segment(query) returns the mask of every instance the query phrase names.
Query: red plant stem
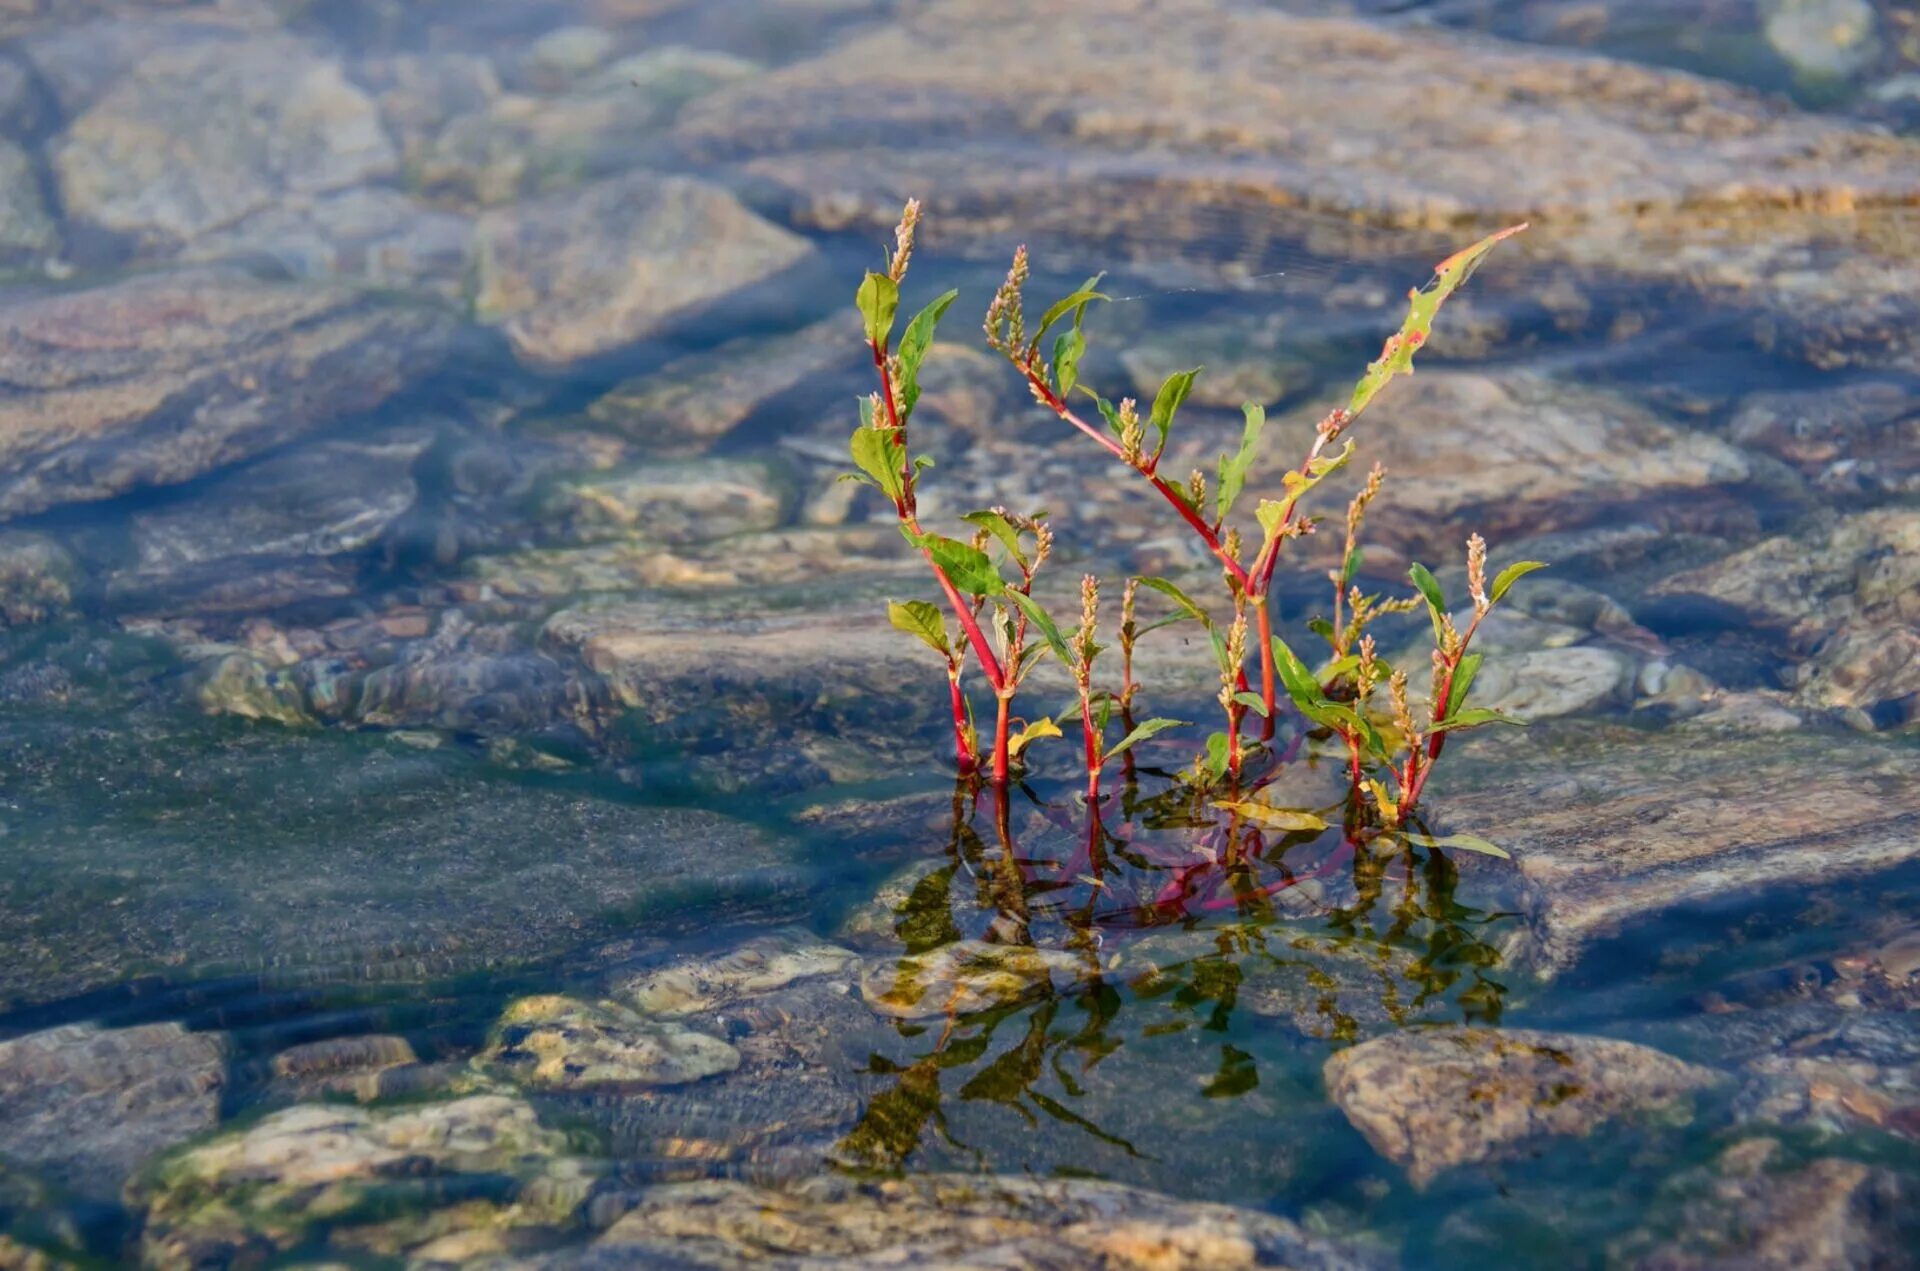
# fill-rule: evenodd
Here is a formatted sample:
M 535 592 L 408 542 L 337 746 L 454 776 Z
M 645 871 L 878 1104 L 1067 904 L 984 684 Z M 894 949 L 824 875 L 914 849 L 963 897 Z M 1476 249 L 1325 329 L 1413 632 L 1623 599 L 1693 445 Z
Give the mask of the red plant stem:
M 1399 823 L 1404 824 L 1415 808 L 1434 765 L 1443 750 L 1448 734 L 1441 731 L 1429 734 L 1424 747 L 1424 763 L 1416 763 L 1420 753 L 1409 754 L 1408 775 L 1399 804 Z M 1433 694 L 1432 723 L 1436 727 L 1444 722 L 1455 674 L 1484 613 L 1478 613 L 1469 625 L 1452 657 L 1447 659 L 1443 671 L 1436 677 Z
M 956 752 L 956 766 L 962 776 L 969 776 L 977 770 L 979 763 L 976 744 L 970 733 L 965 699 L 960 685 L 961 663 L 956 660 L 949 667 L 950 700 Z
M 1274 735 L 1276 723 L 1275 671 L 1271 623 L 1265 591 L 1250 599 L 1255 611 L 1261 670 L 1261 695 L 1265 711 L 1261 732 L 1261 741 L 1270 741 Z
M 1087 773 L 1087 801 L 1090 808 L 1095 807 L 1098 801 L 1102 762 L 1101 755 L 1101 739 L 1096 737 L 1088 690 L 1084 685 L 1080 691 L 1080 697 L 1084 760 Z
M 1011 693 L 999 689 L 996 693 L 997 708 L 996 713 L 995 738 L 992 763 L 992 780 L 996 788 L 1004 788 L 1008 780 L 1009 757 L 1008 753 L 1009 733 L 1009 714 Z

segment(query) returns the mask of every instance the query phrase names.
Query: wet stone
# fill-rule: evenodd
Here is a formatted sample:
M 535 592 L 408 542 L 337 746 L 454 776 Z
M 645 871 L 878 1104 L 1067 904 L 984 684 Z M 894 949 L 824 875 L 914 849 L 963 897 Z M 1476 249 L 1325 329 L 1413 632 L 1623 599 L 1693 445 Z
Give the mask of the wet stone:
M 758 217 L 720 187 L 689 178 L 638 174 L 597 183 L 575 194 L 488 213 L 481 221 L 476 311 L 483 320 L 500 324 L 523 361 L 558 366 L 615 349 L 656 333 L 690 312 L 792 267 L 813 253 L 807 241 Z
M 145 51 L 125 76 L 66 127 L 51 156 L 67 213 L 90 225 L 155 246 L 179 243 L 226 226 L 287 199 L 356 185 L 393 172 L 398 158 L 371 99 L 348 80 L 341 66 L 297 39 L 258 37 L 242 41 L 192 41 Z
M 190 1033 L 170 1022 L 108 1031 L 90 1024 L 70 1025 L 0 1041 L 0 1158 L 35 1167 L 49 1179 L 91 1197 L 110 1197 L 129 1174 L 159 1152 L 214 1127 L 219 1117 L 221 1095 L 226 1082 L 226 1046 L 219 1034 Z
M 312 1099 L 331 1093 L 361 1096 L 376 1095 L 382 1091 L 382 1075 L 397 1069 L 419 1067 L 419 1060 L 411 1044 L 403 1037 L 379 1034 L 329 1039 L 292 1046 L 272 1056 L 269 1071 L 280 1089 L 292 1092 L 295 1100 Z
M 650 1015 L 671 1016 L 702 1014 L 739 1000 L 763 995 L 803 980 L 842 974 L 859 960 L 855 953 L 795 932 L 758 937 L 716 958 L 691 958 L 631 978 L 617 988 L 614 995 Z
M 1794 466 L 1819 488 L 1835 495 L 1920 493 L 1920 413 L 1910 388 L 1899 383 L 1867 381 L 1828 390 L 1754 393 L 1740 402 L 1729 425 L 1729 437 L 1740 445 L 1764 451 Z
M 46 208 L 39 192 L 39 182 L 31 159 L 25 151 L 8 141 L 0 138 L 0 263 L 17 264 L 38 260 L 58 250 L 61 240 L 59 228 Z
M 1424 1186 L 1448 1168 L 1506 1157 L 1548 1136 L 1583 1135 L 1605 1121 L 1664 1110 L 1719 1082 L 1718 1074 L 1640 1045 L 1603 1038 L 1522 1030 L 1454 1029 L 1403 1032 L 1373 1039 L 1329 1058 L 1325 1072 L 1329 1096 L 1378 1152 L 1406 1168 L 1415 1186 Z
M 684 1084 L 731 1071 L 740 1065 L 740 1053 L 726 1042 L 671 1021 L 648 1017 L 611 1002 L 593 1003 L 557 996 L 523 998 L 509 1006 L 501 1018 L 496 1039 L 482 1061 L 529 1088 L 552 1091 L 585 1092 L 643 1086 Z
M 31 625 L 44 622 L 64 612 L 73 603 L 75 586 L 79 579 L 79 566 L 69 551 L 56 540 L 45 535 L 20 531 L 0 531 L 0 627 Z
M 1332 1238 L 1309 1235 L 1285 1219 L 1219 1205 L 1180 1200 L 1108 1182 L 984 1175 L 935 1175 L 871 1182 L 827 1175 L 782 1190 L 732 1182 L 686 1183 L 650 1189 L 586 1251 L 553 1256 L 543 1266 L 613 1267 L 654 1260 L 716 1268 L 929 1265 L 987 1268 L 1042 1266 L 1068 1271 L 1134 1271 L 1213 1268 L 1294 1268 L 1321 1271 L 1386 1265 L 1386 1259 Z
M 561 484 L 549 501 L 560 535 L 583 543 L 634 538 L 678 546 L 771 529 L 783 521 L 789 498 L 780 473 L 771 464 L 747 461 L 698 460 L 653 466 Z
M 963 940 L 939 946 L 925 953 L 870 960 L 862 976 L 861 992 L 868 1005 L 880 1013 L 903 1019 L 921 1019 L 960 1015 L 1012 1004 L 1032 997 L 1048 995 L 1056 986 L 1070 985 L 1089 970 L 1082 958 L 1061 950 Z
M 14 300 L 0 309 L 0 375 L 12 388 L 0 409 L 0 517 L 15 517 L 71 502 L 104 499 L 138 487 L 177 483 L 296 438 L 325 423 L 376 407 L 437 361 L 450 327 L 445 315 L 324 286 L 267 283 L 231 270 L 193 270 L 144 276 L 102 287 Z
M 295 277 L 326 281 L 349 280 L 376 287 L 427 292 L 452 304 L 462 301 L 474 227 L 468 218 L 418 205 L 397 191 L 381 188 L 360 188 L 274 204 L 234 225 L 203 236 L 181 254 L 184 260 L 271 261 Z
M 173 1268 L 265 1259 L 311 1244 L 345 1257 L 398 1256 L 461 1232 L 555 1227 L 568 1222 L 594 1183 L 592 1166 L 568 1155 L 565 1136 L 540 1125 L 531 1106 L 510 1096 L 482 1094 L 459 1099 L 376 1111 L 341 1105 L 302 1105 L 269 1115 L 245 1129 L 224 1134 L 167 1159 L 139 1184 L 131 1198 L 144 1215 L 140 1254 L 149 1266 Z

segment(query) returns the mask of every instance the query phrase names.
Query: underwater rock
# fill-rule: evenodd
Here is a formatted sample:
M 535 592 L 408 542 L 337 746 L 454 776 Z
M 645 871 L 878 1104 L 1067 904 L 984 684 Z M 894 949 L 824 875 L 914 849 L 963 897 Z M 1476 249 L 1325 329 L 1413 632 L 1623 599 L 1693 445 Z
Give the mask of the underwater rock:
M 92 289 L 18 298 L 0 308 L 0 377 L 13 387 L 0 410 L 0 519 L 74 502 L 103 499 L 138 487 L 178 483 L 299 436 L 327 422 L 374 408 L 438 361 L 451 326 L 446 316 L 434 310 L 390 304 L 357 292 L 322 286 L 267 283 L 227 269 L 198 269 L 144 276 Z
M 93 1198 L 110 1198 L 124 1179 L 149 1158 L 216 1125 L 226 1076 L 226 1047 L 220 1034 L 190 1033 L 174 1022 L 108 1030 L 90 1024 L 68 1025 L 0 1041 L 0 1158 L 36 1167 L 49 1179 Z
M 1868 727 L 1920 716 L 1920 514 L 1906 508 L 1884 508 L 1820 519 L 1797 532 L 1768 539 L 1718 562 L 1662 580 L 1650 592 L 1674 604 L 1713 605 L 1743 621 L 1779 632 L 1791 647 L 1808 656 L 1799 670 L 1798 700 L 1804 705 L 1859 713 Z
M 1726 1148 L 1713 1164 L 1686 1171 L 1665 1183 L 1648 1208 L 1648 1223 L 1639 1231 L 1612 1244 L 1608 1261 L 1663 1271 L 1707 1271 L 1711 1268 L 1755 1268 L 1827 1271 L 1905 1264 L 1920 1238 L 1920 1224 L 1912 1217 L 1920 1192 L 1907 1175 L 1861 1161 L 1826 1156 L 1790 1165 L 1780 1140 L 1762 1137 L 1741 1140 Z
M 924 1176 L 866 1181 L 828 1174 L 782 1190 L 729 1181 L 674 1184 L 640 1192 L 633 1207 L 583 1252 L 554 1255 L 539 1265 L 612 1268 L 641 1262 L 721 1268 L 882 1267 L 923 1264 L 966 1269 L 1041 1266 L 1057 1271 L 1197 1271 L 1203 1268 L 1293 1268 L 1297 1271 L 1331 1271 L 1388 1265 L 1385 1256 L 1333 1238 L 1310 1235 L 1286 1219 L 1220 1205 L 1193 1202 L 1104 1181 L 977 1175 Z
M 896 527 L 866 524 L 842 527 L 777 529 L 676 548 L 649 542 L 616 541 L 575 548 L 536 549 L 472 558 L 465 567 L 468 576 L 507 598 L 574 600 L 593 592 L 642 593 L 659 588 L 694 589 L 735 594 L 749 613 L 760 607 L 744 589 L 827 582 L 840 578 L 869 583 L 881 577 L 924 579 L 924 563 L 906 552 Z M 669 501 L 666 514 L 677 519 L 678 512 Z
M 847 367 L 849 336 L 844 324 L 831 320 L 776 337 L 745 337 L 675 359 L 651 373 L 621 383 L 589 405 L 589 418 L 646 444 L 650 453 L 665 455 L 700 451 L 808 379 Z
M 1691 727 L 1662 733 L 1586 722 L 1573 729 L 1547 724 L 1468 742 L 1435 778 L 1433 811 L 1511 851 L 1523 891 L 1517 906 L 1527 915 L 1525 928 L 1508 943 L 1508 962 L 1547 976 L 1572 966 L 1591 942 L 1678 907 L 1711 903 L 1766 888 L 1883 869 L 1920 857 L 1920 786 L 1911 780 L 1911 755 L 1895 744 L 1826 733 L 1727 732 L 1705 746 Z
M 37 260 L 58 249 L 61 241 L 59 228 L 45 206 L 31 159 L 23 149 L 0 138 L 0 263 L 13 265 Z
M 1816 391 L 1773 391 L 1751 394 L 1740 401 L 1729 424 L 1729 437 L 1740 445 L 1761 450 L 1794 466 L 1822 490 L 1836 495 L 1920 493 L 1920 412 L 1908 387 L 1899 383 L 1866 381 Z
M 840 974 L 859 961 L 857 953 L 792 932 L 757 937 L 717 957 L 692 957 L 630 979 L 615 989 L 615 996 L 652 1015 L 677 1016 L 704 1013 L 745 998 L 761 996 L 803 980 Z
M 418 491 L 410 467 L 429 445 L 429 435 L 400 433 L 362 441 L 329 441 L 297 447 L 250 465 L 222 472 L 187 498 L 133 513 L 128 524 L 134 561 L 108 582 L 109 597 L 121 607 L 203 591 L 218 593 L 233 584 L 234 576 L 276 562 L 356 554 L 376 544 L 415 503 Z M 259 604 L 243 590 L 237 607 L 245 610 Z
M 1457 561 L 1467 527 L 1487 536 L 1498 559 L 1503 540 L 1631 518 L 1669 529 L 1712 530 L 1727 522 L 1744 527 L 1752 513 L 1719 487 L 1742 484 L 1752 476 L 1749 459 L 1717 437 L 1678 429 L 1626 397 L 1525 372 L 1422 371 L 1414 392 L 1386 395 L 1367 419 L 1361 453 L 1378 458 L 1388 470 L 1383 496 L 1368 513 L 1367 539 L 1419 556 Z M 1259 466 L 1249 488 L 1278 487 L 1278 457 Z M 1295 433 L 1305 432 L 1324 410 L 1323 403 L 1292 421 Z
M 348 1095 L 365 1101 L 392 1091 L 388 1088 L 401 1082 L 388 1076 L 398 1070 L 409 1070 L 416 1074 L 425 1067 L 406 1037 L 374 1034 L 333 1038 L 298 1044 L 276 1053 L 269 1062 L 275 1092 L 289 1097 L 295 1102 L 319 1099 L 329 1095 Z
M 1473 705 L 1503 711 L 1519 719 L 1529 721 L 1585 713 L 1619 701 L 1634 680 L 1635 663 L 1618 651 L 1592 646 L 1578 646 L 1569 648 L 1537 650 L 1491 660 L 1474 682 Z
M 52 149 L 52 164 L 68 216 L 91 226 L 157 247 L 179 244 L 288 200 L 352 186 L 395 172 L 398 157 L 371 99 L 345 76 L 341 67 L 301 40 L 257 35 L 244 41 L 195 40 L 145 50 L 123 78 L 69 124 Z
M 560 365 L 615 349 L 657 332 L 679 317 L 795 265 L 814 251 L 807 241 L 756 216 L 723 188 L 693 179 L 641 174 L 603 181 L 572 194 L 488 213 L 480 220 L 477 313 L 482 320 L 501 324 L 521 359 L 537 365 Z
M 994 944 L 978 940 L 960 940 L 920 953 L 871 960 L 862 974 L 861 992 L 868 1005 L 882 1014 L 904 1019 L 922 1019 L 965 1014 L 1048 994 L 1057 986 L 1069 985 L 1090 971 L 1085 959 L 1067 951 L 1026 945 Z
M 71 553 L 57 541 L 45 535 L 21 531 L 0 531 L 0 627 L 31 625 L 44 622 L 66 611 L 73 601 L 80 570 Z
M 561 483 L 548 498 L 548 521 L 567 540 L 585 543 L 636 538 L 662 544 L 686 545 L 771 529 L 783 521 L 790 496 L 778 470 L 771 463 L 734 460 L 688 460 Z
M 167 1159 L 130 1189 L 130 1202 L 145 1213 L 139 1253 L 149 1267 L 179 1268 L 267 1259 L 303 1245 L 325 1243 L 344 1257 L 397 1257 L 455 1233 L 564 1225 L 594 1184 L 593 1166 L 569 1155 L 565 1135 L 542 1127 L 530 1105 L 506 1095 L 482 1094 L 450 1101 L 373 1110 L 341 1105 L 301 1105 L 271 1114 L 245 1129 L 221 1135 Z
M 349 280 L 374 287 L 405 291 L 425 291 L 449 303 L 462 303 L 473 233 L 472 221 L 465 217 L 417 205 L 399 192 L 382 188 L 358 188 L 266 208 L 234 225 L 204 235 L 182 252 L 182 260 L 270 260 L 295 277 L 320 280 Z
M 1867 0 L 1761 0 L 1762 30 L 1769 46 L 1799 72 L 1818 78 L 1845 79 L 1865 68 L 1877 58 L 1881 49 L 1875 12 Z
M 1328 1094 L 1378 1152 L 1406 1168 L 1413 1184 L 1423 1187 L 1449 1167 L 1507 1157 L 1542 1136 L 1584 1135 L 1604 1121 L 1661 1110 L 1721 1080 L 1720 1075 L 1641 1045 L 1604 1038 L 1518 1029 L 1437 1029 L 1401 1032 L 1376 1038 L 1331 1056 L 1324 1068 Z
M 649 1017 L 612 1002 L 593 1003 L 560 996 L 537 996 L 516 1000 L 503 1012 L 492 1044 L 481 1061 L 529 1088 L 553 1091 L 584 1092 L 688 1083 L 736 1069 L 741 1055 L 729 1043 L 670 1020 Z

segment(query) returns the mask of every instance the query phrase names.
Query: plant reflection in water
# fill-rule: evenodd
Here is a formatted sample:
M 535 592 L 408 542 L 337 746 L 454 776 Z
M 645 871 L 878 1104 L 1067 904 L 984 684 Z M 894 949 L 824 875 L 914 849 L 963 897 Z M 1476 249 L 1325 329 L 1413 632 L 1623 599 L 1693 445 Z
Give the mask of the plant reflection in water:
M 1130 1047 L 1175 1035 L 1209 1039 L 1191 1054 L 1212 1068 L 1185 1074 L 1200 1100 L 1232 1100 L 1260 1086 L 1260 1030 L 1303 1044 L 1335 1047 L 1417 1021 L 1498 1022 L 1508 990 L 1498 978 L 1497 934 L 1515 915 L 1472 907 L 1455 898 L 1461 867 L 1442 852 L 1408 844 L 1419 835 L 1370 840 L 1361 811 L 1353 806 L 1265 818 L 1290 830 L 1217 808 L 1176 780 L 1148 795 L 1141 781 L 1165 776 L 1141 760 L 1106 806 L 1050 801 L 1028 784 L 996 791 L 964 780 L 956 786 L 944 861 L 923 875 L 892 911 L 893 934 L 905 946 L 883 996 L 912 1002 L 898 1026 L 904 1054 L 869 1056 L 869 1070 L 883 1081 L 835 1155 L 857 1171 L 902 1169 L 926 1148 L 989 1168 L 990 1152 L 967 1143 L 952 1114 L 965 1104 L 999 1104 L 1036 1129 L 1051 1121 L 1134 1158 L 1154 1159 L 1153 1143 L 1132 1141 L 1079 1106 L 1095 1068 Z M 1470 868 L 1511 869 L 1502 862 L 1476 859 Z M 1242 806 L 1260 806 L 1256 787 Z

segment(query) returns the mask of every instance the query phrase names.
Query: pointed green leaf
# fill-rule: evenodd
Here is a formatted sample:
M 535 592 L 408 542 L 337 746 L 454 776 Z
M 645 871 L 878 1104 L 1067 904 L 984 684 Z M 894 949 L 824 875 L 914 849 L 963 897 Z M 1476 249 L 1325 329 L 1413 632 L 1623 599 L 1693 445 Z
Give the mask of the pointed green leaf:
M 889 276 L 868 271 L 856 293 L 856 305 L 862 315 L 866 339 L 872 344 L 884 345 L 894 324 L 898 302 L 898 286 Z
M 1315 618 L 1309 620 L 1306 625 L 1310 631 L 1320 636 L 1330 644 L 1337 644 L 1337 637 L 1331 622 L 1323 618 Z
M 1475 835 L 1462 833 L 1436 837 L 1423 834 L 1411 834 L 1407 836 L 1411 842 L 1421 846 L 1466 851 L 1507 860 L 1512 859 L 1508 852 L 1487 840 Z
M 903 422 L 912 414 L 919 396 L 918 373 L 926 353 L 931 345 L 938 322 L 959 294 L 957 290 L 949 290 L 920 310 L 909 322 L 902 336 L 898 350 L 899 370 L 896 391 L 900 416 Z
M 1243 405 L 1245 420 L 1240 446 L 1232 457 L 1222 456 L 1219 462 L 1216 503 L 1217 519 L 1225 520 L 1240 494 L 1256 454 L 1258 439 L 1265 423 L 1265 412 L 1262 406 L 1250 402 Z
M 1137 726 L 1110 749 L 1102 759 L 1110 760 L 1118 756 L 1138 743 L 1168 729 L 1185 725 L 1187 721 L 1162 718 L 1154 718 L 1143 722 Z
M 1234 700 L 1247 707 L 1264 719 L 1269 715 L 1264 700 L 1259 694 L 1248 691 L 1242 691 L 1234 694 Z
M 1075 326 L 1079 326 L 1080 316 L 1087 304 L 1109 298 L 1093 289 L 1092 285 L 1098 282 L 1100 276 L 1096 276 L 1089 284 L 1056 302 L 1045 311 L 1031 339 L 1037 342 L 1062 317 L 1071 312 L 1075 314 Z
M 1324 700 L 1317 680 L 1281 637 L 1275 635 L 1272 639 L 1275 668 L 1290 699 L 1303 710 L 1321 705 Z
M 1474 679 L 1484 659 L 1480 653 L 1467 653 L 1462 657 L 1450 683 L 1447 703 L 1442 718 L 1452 718 L 1460 711 L 1467 699 Z
M 1051 718 L 1043 717 L 1027 724 L 1016 733 L 1010 734 L 1008 747 L 1009 755 L 1018 758 L 1032 742 L 1047 737 L 1058 738 L 1064 736 L 1061 730 Z
M 1489 601 L 1497 603 L 1520 578 L 1533 571 L 1547 567 L 1544 562 L 1522 561 L 1510 565 L 1503 569 L 1496 575 L 1488 595 Z
M 1032 626 L 1039 630 L 1047 646 L 1064 665 L 1071 668 L 1075 665 L 1075 659 L 1057 624 L 1039 603 L 1016 588 L 1008 588 L 1005 593 L 1005 598 L 1024 613 Z
M 1340 585 L 1343 592 L 1349 586 L 1361 567 L 1364 559 L 1364 549 L 1357 542 L 1343 560 L 1340 577 Z
M 1415 562 L 1410 566 L 1409 577 L 1425 601 L 1431 618 L 1437 645 L 1442 636 L 1442 619 L 1446 612 L 1444 597 L 1439 585 L 1429 570 L 1422 564 Z
M 1435 733 L 1464 730 L 1490 724 L 1502 724 L 1525 727 L 1526 721 L 1489 708 L 1469 708 L 1460 711 L 1440 724 L 1432 727 L 1429 731 Z
M 905 602 L 890 602 L 887 607 L 889 620 L 893 627 L 915 637 L 942 654 L 950 654 L 950 646 L 941 612 L 933 605 L 925 601 L 916 600 Z
M 1328 824 L 1323 818 L 1304 810 L 1277 808 L 1252 800 L 1237 801 L 1215 801 L 1213 807 L 1236 814 L 1265 828 L 1288 832 L 1317 832 L 1325 830 Z
M 898 502 L 904 491 L 902 472 L 904 449 L 888 430 L 863 427 L 854 431 L 850 439 L 849 448 L 852 461 L 886 494 Z
M 1078 366 L 1086 348 L 1086 339 L 1076 324 L 1055 338 L 1051 360 L 1056 393 L 1064 400 L 1078 384 Z
M 1155 459 L 1164 450 L 1175 414 L 1190 393 L 1194 382 L 1202 368 L 1197 367 L 1192 370 L 1174 373 L 1163 382 L 1152 405 L 1149 422 L 1157 434 L 1158 440 L 1154 454 Z
M 1442 304 L 1469 278 L 1476 267 L 1497 244 L 1527 228 L 1524 224 L 1497 232 L 1441 262 L 1429 284 L 1411 294 L 1408 314 L 1397 332 L 1386 343 L 1379 358 L 1370 364 L 1352 393 L 1347 409 L 1349 418 L 1358 416 L 1385 385 L 1398 375 L 1411 372 L 1415 353 L 1424 344 Z
M 1202 771 L 1214 781 L 1220 780 L 1226 772 L 1230 757 L 1230 740 L 1224 732 L 1216 732 L 1209 735 L 1205 742 L 1206 752 L 1201 762 Z
M 1211 630 L 1212 624 L 1210 618 L 1206 611 L 1189 597 L 1178 587 L 1166 579 L 1152 576 L 1142 576 L 1137 580 L 1141 585 L 1168 597 L 1177 605 L 1185 616 L 1194 619 Z
M 933 563 L 943 571 L 956 589 L 964 594 L 998 596 L 1005 590 L 1005 585 L 986 554 L 966 543 L 934 534 L 922 534 L 912 540 L 928 554 Z

